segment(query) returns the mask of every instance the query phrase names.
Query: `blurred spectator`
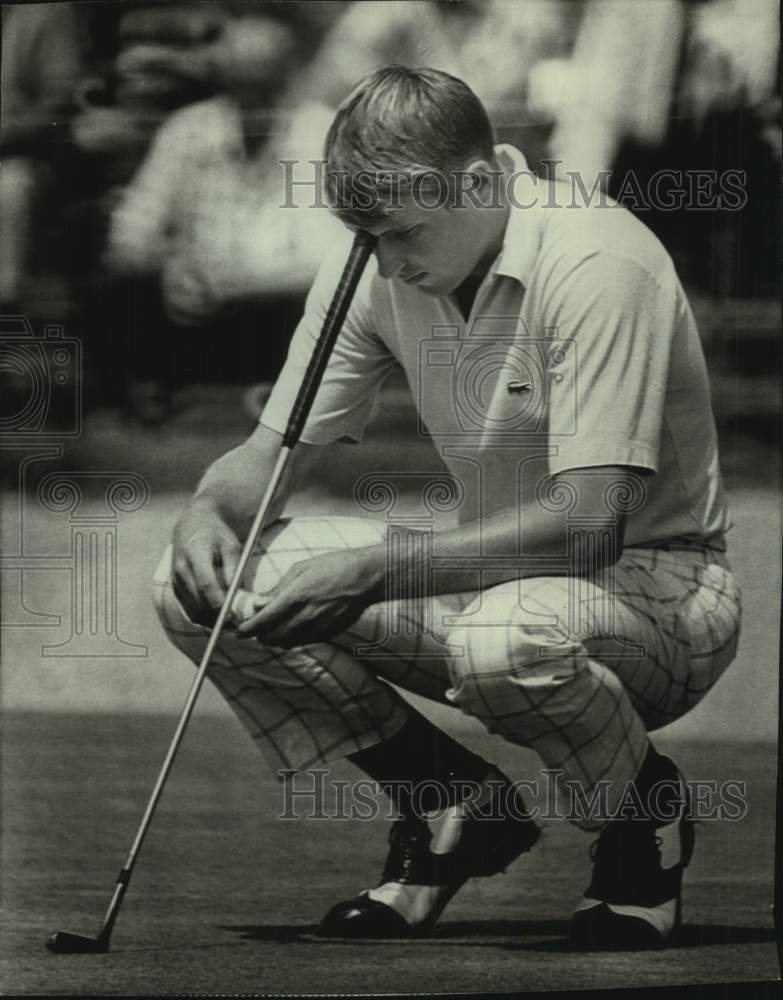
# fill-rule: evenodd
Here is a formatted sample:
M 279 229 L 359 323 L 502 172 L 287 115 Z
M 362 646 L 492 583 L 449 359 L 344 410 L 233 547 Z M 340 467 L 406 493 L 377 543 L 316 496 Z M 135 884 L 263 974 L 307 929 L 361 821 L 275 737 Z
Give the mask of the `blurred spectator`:
M 12 5 L 4 7 L 0 274 L 4 301 L 18 302 L 33 247 L 50 252 L 48 239 L 34 235 L 35 206 L 56 190 L 56 218 L 75 221 L 58 229 L 73 236 L 73 261 L 88 267 L 106 247 L 83 310 L 89 362 L 101 350 L 106 398 L 117 398 L 127 361 L 137 410 L 155 420 L 167 411 L 161 387 L 182 370 L 183 326 L 188 328 L 190 378 L 216 371 L 208 341 L 222 331 L 243 330 L 260 342 L 258 363 L 233 366 L 246 377 L 274 377 L 311 277 L 340 227 L 325 207 L 312 207 L 323 141 L 336 107 L 360 77 L 381 64 L 432 65 L 466 79 L 489 110 L 501 138 L 520 145 L 534 166 L 545 152 L 580 172 L 588 186 L 600 171 L 633 169 L 641 179 L 659 169 L 746 169 L 751 197 L 741 221 L 704 213 L 697 218 L 670 213 L 645 218 L 673 251 L 695 261 L 695 280 L 762 293 L 776 283 L 775 199 L 780 158 L 777 11 L 773 0 L 359 0 L 213 0 L 127 0 L 123 3 Z M 739 241 L 759 252 L 738 254 Z
M 678 101 L 678 114 L 691 119 L 702 126 L 710 113 L 716 109 L 724 111 L 739 108 L 762 108 L 775 97 L 778 78 L 779 40 L 779 4 L 774 0 L 711 0 L 711 2 L 691 5 L 685 63 Z
M 383 0 L 370 4 L 356 0 L 335 24 L 318 53 L 312 74 L 322 101 L 334 107 L 363 75 L 382 64 L 424 64 L 461 74 L 478 95 L 496 110 L 508 102 L 518 113 L 523 104 L 527 73 L 535 61 L 563 50 L 561 34 L 564 24 L 565 8 L 560 0 L 462 0 L 458 4 L 447 0 Z
M 708 3 L 688 4 L 688 24 L 682 71 L 665 145 L 649 169 L 656 169 L 665 157 L 686 171 L 724 177 L 730 172 L 742 176 L 743 206 L 731 211 L 682 212 L 670 220 L 662 216 L 653 220 L 654 229 L 686 259 L 689 278 L 718 299 L 776 295 L 779 289 L 780 233 L 780 153 L 779 8 L 776 0 L 712 0 Z M 766 348 L 759 360 L 761 364 L 773 364 Z
M 266 206 L 257 157 L 271 130 L 269 111 L 275 105 L 291 73 L 310 56 L 308 32 L 296 31 L 302 5 L 260 4 L 221 7 L 221 22 L 198 45 L 189 70 L 219 94 L 176 111 L 159 128 L 149 153 L 112 211 L 105 258 L 109 271 L 132 280 L 133 330 L 127 335 L 131 406 L 145 419 L 158 419 L 165 415 L 173 365 L 182 346 L 175 330 L 156 314 L 162 300 L 168 320 L 179 326 L 216 327 L 256 324 L 262 312 L 258 292 L 271 289 L 255 277 L 253 252 Z M 178 65 L 164 46 L 159 46 L 154 64 L 144 53 L 144 68 Z M 267 362 L 278 366 L 284 343 L 278 336 L 267 352 Z M 131 22 L 133 32 L 151 29 L 148 21 Z M 273 290 L 279 292 L 285 283 L 277 282 Z
M 352 2 L 343 12 L 338 5 L 278 4 L 226 4 L 224 21 L 201 45 L 201 55 L 191 63 L 218 83 L 222 96 L 192 105 L 172 115 L 160 129 L 147 156 L 112 215 L 106 260 L 116 273 L 160 274 L 165 312 L 174 324 L 204 328 L 228 317 L 238 322 L 237 306 L 260 302 L 305 295 L 319 262 L 341 228 L 324 206 L 314 205 L 317 163 L 321 159 L 325 135 L 337 105 L 366 71 L 384 63 L 430 64 L 464 76 L 493 110 L 513 122 L 522 116 L 526 77 L 534 60 L 563 49 L 561 7 L 555 0 L 487 0 L 483 3 Z M 158 409 L 160 379 L 138 374 L 133 394 L 150 415 Z M 270 330 L 267 334 L 266 377 L 272 377 L 283 358 L 288 330 Z M 151 370 L 143 358 L 162 354 L 159 337 L 151 354 L 134 346 L 133 361 Z M 284 161 L 294 162 L 295 189 L 286 191 Z M 319 46 L 318 34 L 327 27 L 326 8 L 339 15 Z M 137 22 L 119 32 L 139 36 Z M 510 44 L 497 47 L 501 33 Z
M 313 66 L 311 92 L 332 110 L 362 76 L 382 64 L 427 65 L 449 72 L 465 80 L 489 110 L 493 123 L 517 123 L 527 118 L 526 104 L 529 72 L 538 61 L 565 54 L 570 49 L 573 17 L 570 3 L 559 0 L 461 0 L 457 3 L 446 0 L 403 0 L 369 3 L 356 0 L 331 30 Z
M 617 195 L 630 178 L 634 190 L 627 207 L 645 213 L 645 219 L 671 251 L 685 280 L 717 296 L 770 294 L 777 285 L 780 106 L 777 77 L 779 57 L 778 4 L 773 0 L 591 0 L 583 5 L 573 52 L 568 59 L 545 60 L 534 67 L 529 84 L 532 110 L 551 116 L 555 122 L 548 147 L 560 177 L 577 172 L 588 191 L 597 183 Z M 689 178 L 714 178 L 719 191 L 722 177 L 743 174 L 746 203 L 727 212 L 720 201 L 696 204 L 688 192 Z M 682 175 L 686 198 L 677 207 L 659 205 L 646 194 L 657 173 Z
M 186 90 L 193 100 L 207 95 L 216 76 L 213 44 L 220 39 L 228 16 L 223 6 L 213 3 L 187 3 L 162 4 L 138 3 L 129 6 L 121 15 L 118 26 L 118 49 L 114 70 L 117 83 L 117 101 L 122 104 L 153 104 L 159 108 L 175 107 L 181 103 L 180 94 Z
M 685 23 L 685 12 L 681 0 L 591 0 L 583 5 L 582 17 L 572 55 L 567 60 L 545 61 L 536 66 L 531 84 L 536 110 L 549 112 L 556 122 L 549 144 L 549 154 L 560 163 L 557 172 L 578 171 L 589 191 L 603 171 L 611 169 L 623 141 L 630 139 L 652 147 L 659 145 L 665 136 L 674 90 Z
M 139 163 L 155 132 L 171 111 L 214 94 L 218 85 L 214 43 L 220 36 L 228 14 L 219 3 L 167 3 L 146 1 L 104 6 L 90 10 L 93 31 L 100 53 L 95 75 L 83 83 L 79 93 L 81 110 L 73 122 L 74 141 L 85 152 L 115 157 L 112 166 L 124 181 Z
M 161 273 L 171 316 L 182 323 L 199 322 L 222 304 L 243 294 L 236 281 L 236 270 L 245 259 L 256 230 L 255 217 L 264 206 L 254 157 L 269 128 L 264 111 L 274 105 L 293 65 L 298 42 L 290 26 L 279 19 L 256 16 L 228 17 L 216 38 L 201 52 L 200 65 L 221 95 L 194 103 L 172 115 L 159 129 L 148 156 L 125 191 L 112 217 L 107 252 L 108 263 L 117 271 Z M 191 276 L 201 272 L 210 280 L 200 282 L 197 295 L 179 294 L 180 284 L 189 287 Z
M 584 7 L 573 54 L 567 59 L 541 62 L 535 69 L 531 83 L 535 108 L 550 113 L 557 121 L 550 143 L 550 154 L 562 162 L 562 171 L 578 170 L 590 188 L 599 172 L 610 169 L 624 140 L 634 141 L 653 148 L 663 143 L 673 111 L 700 126 L 712 111 L 759 106 L 775 94 L 778 58 L 777 3 L 773 0 L 716 0 L 688 3 L 678 0 L 590 0 Z
M 0 88 L 1 142 L 3 163 L 0 173 L 0 308 L 6 312 L 18 312 L 29 274 L 35 217 L 43 196 L 55 185 L 66 188 L 70 174 L 66 142 L 76 86 L 81 73 L 81 31 L 74 4 L 66 3 L 45 3 L 37 5 L 3 5 L 2 79 Z
M 288 292 L 305 293 L 323 256 L 340 228 L 325 208 L 314 204 L 315 172 L 312 161 L 321 161 L 324 139 L 338 104 L 364 74 L 383 64 L 428 65 L 455 73 L 470 83 L 495 116 L 509 122 L 523 121 L 526 77 L 535 60 L 562 50 L 562 5 L 555 0 L 490 0 L 453 3 L 397 0 L 367 3 L 360 0 L 351 4 L 334 23 L 308 65 L 298 60 L 276 110 L 277 123 L 254 159 L 252 211 L 232 227 L 233 245 L 228 268 L 220 239 L 205 240 L 201 260 L 188 257 L 188 275 L 175 285 L 185 295 L 192 295 L 192 307 L 197 313 L 207 303 L 225 302 L 241 296 Z M 284 161 L 296 163 L 288 175 L 281 165 Z M 497 46 L 501 34 L 508 44 Z M 293 188 L 286 188 L 287 178 L 294 181 Z M 171 281 L 169 299 L 176 293 Z

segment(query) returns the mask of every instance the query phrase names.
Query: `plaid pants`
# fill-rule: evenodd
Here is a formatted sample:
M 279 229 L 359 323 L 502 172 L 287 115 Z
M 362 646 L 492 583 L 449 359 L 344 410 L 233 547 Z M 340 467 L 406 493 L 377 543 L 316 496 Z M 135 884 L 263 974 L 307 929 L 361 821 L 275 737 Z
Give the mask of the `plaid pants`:
M 618 562 L 598 577 L 545 577 L 514 580 L 484 590 L 380 603 L 368 608 L 347 632 L 330 641 L 285 650 L 223 633 L 208 673 L 275 769 L 301 769 L 372 746 L 396 732 L 406 721 L 405 701 L 389 683 L 436 700 L 452 704 L 510 742 L 533 748 L 562 781 L 577 782 L 589 797 L 599 780 L 620 791 L 636 776 L 647 747 L 647 732 L 673 721 L 698 703 L 735 656 L 741 612 L 739 592 L 722 551 L 685 544 L 654 549 L 627 548 Z M 383 542 L 384 523 L 360 518 L 318 516 L 280 520 L 264 531 L 243 583 L 245 590 L 267 594 L 291 564 L 324 552 Z M 159 617 L 172 643 L 198 663 L 209 631 L 186 618 L 170 583 L 171 553 L 168 549 L 155 575 L 154 592 Z

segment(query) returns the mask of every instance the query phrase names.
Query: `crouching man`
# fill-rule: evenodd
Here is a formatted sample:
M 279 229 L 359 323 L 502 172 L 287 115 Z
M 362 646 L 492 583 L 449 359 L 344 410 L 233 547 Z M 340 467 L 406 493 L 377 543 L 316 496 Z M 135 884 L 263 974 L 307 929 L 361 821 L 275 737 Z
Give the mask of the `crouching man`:
M 378 237 L 374 258 L 364 273 L 278 500 L 277 519 L 265 530 L 242 586 L 250 593 L 237 628 L 222 635 L 209 675 L 276 770 L 301 769 L 345 756 L 390 794 L 400 815 L 378 885 L 334 906 L 321 923 L 322 934 L 351 937 L 410 936 L 430 930 L 448 901 L 468 878 L 495 874 L 536 843 L 539 832 L 518 791 L 495 765 L 470 751 L 411 708 L 397 688 L 451 705 L 514 745 L 534 749 L 561 785 L 602 806 L 571 818 L 597 834 L 591 881 L 570 922 L 574 947 L 658 947 L 679 925 L 682 876 L 694 846 L 686 789 L 675 763 L 655 750 L 648 734 L 689 711 L 714 684 L 735 655 L 741 603 L 724 550 L 727 521 L 705 365 L 694 320 L 668 254 L 650 232 L 619 205 L 585 205 L 567 210 L 574 193 L 534 179 L 515 148 L 495 145 L 486 112 L 464 83 L 441 72 L 389 67 L 363 80 L 339 108 L 327 140 L 326 167 L 331 206 L 349 230 L 363 229 Z M 197 662 L 271 472 L 291 407 L 349 249 L 348 232 L 315 280 L 282 372 L 251 439 L 212 464 L 179 521 L 155 582 L 158 612 L 171 641 Z M 279 517 L 290 493 L 329 442 L 360 439 L 383 381 L 400 367 L 459 493 L 458 524 L 398 546 L 387 545 L 383 522 L 359 517 Z

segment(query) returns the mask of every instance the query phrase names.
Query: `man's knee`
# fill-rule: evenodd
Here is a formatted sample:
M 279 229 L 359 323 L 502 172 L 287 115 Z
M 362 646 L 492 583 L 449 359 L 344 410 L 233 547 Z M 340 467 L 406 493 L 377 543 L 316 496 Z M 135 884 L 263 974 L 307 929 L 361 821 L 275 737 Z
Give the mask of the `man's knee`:
M 181 644 L 179 640 L 185 637 L 191 638 L 205 634 L 204 629 L 189 620 L 174 592 L 171 573 L 172 559 L 172 547 L 168 546 L 153 576 L 151 593 L 153 602 L 162 626 L 168 637 L 176 646 Z
M 461 625 L 451 631 L 448 637 L 449 644 L 458 649 L 451 657 L 450 670 L 452 685 L 447 697 L 467 714 L 480 718 L 491 732 L 502 731 L 496 720 L 517 708 L 533 711 L 542 694 L 575 680 L 585 663 L 586 655 L 580 644 L 569 639 L 558 629 L 549 626 L 485 625 Z

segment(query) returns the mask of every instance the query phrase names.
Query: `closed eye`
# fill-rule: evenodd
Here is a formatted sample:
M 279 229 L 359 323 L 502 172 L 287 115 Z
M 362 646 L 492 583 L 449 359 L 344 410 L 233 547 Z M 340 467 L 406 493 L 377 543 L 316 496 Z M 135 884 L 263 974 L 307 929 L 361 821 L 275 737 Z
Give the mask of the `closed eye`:
M 399 240 L 406 240 L 413 236 L 418 230 L 420 226 L 414 226 L 404 230 L 400 230 L 386 234 L 388 238 Z

